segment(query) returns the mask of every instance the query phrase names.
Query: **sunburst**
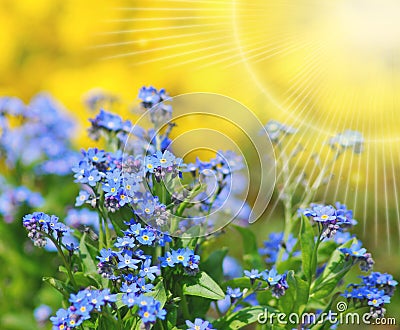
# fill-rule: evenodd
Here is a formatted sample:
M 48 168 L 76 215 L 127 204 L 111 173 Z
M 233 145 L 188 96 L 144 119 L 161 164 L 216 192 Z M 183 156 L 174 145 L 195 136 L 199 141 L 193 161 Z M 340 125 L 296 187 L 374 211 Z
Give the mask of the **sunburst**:
M 388 236 L 387 245 L 391 246 L 391 227 L 395 225 L 400 238 L 400 208 L 398 204 L 397 171 L 400 161 L 397 143 L 400 139 L 397 127 L 400 123 L 399 98 L 396 93 L 400 86 L 400 22 L 396 19 L 400 13 L 400 6 L 396 0 L 339 0 L 334 2 L 327 0 L 287 1 L 255 0 L 250 2 L 246 0 L 156 0 L 145 4 L 138 1 L 127 1 L 118 8 L 113 8 L 111 17 L 104 20 L 106 28 L 97 35 L 98 44 L 91 46 L 100 51 L 103 59 L 123 62 L 130 66 L 160 64 L 165 71 L 179 68 L 195 74 L 205 69 L 229 70 L 243 67 L 243 73 L 251 77 L 256 87 L 250 99 L 258 97 L 261 90 L 266 101 L 272 101 L 274 113 L 267 117 L 278 117 L 286 123 L 300 126 L 300 133 L 287 139 L 289 147 L 299 138 L 310 153 L 327 150 L 327 146 L 320 143 L 332 135 L 349 128 L 362 131 L 366 138 L 364 155 L 345 154 L 334 167 L 334 181 L 313 196 L 317 200 L 340 200 L 355 208 L 359 218 L 367 219 L 363 222 L 364 234 L 373 226 L 376 244 L 380 233 Z M 301 158 L 294 160 L 288 177 L 293 179 L 299 166 L 306 168 L 312 179 L 320 169 L 312 160 Z M 240 79 L 236 83 L 230 82 L 230 90 L 240 90 Z M 325 158 L 321 165 L 328 164 L 330 158 Z

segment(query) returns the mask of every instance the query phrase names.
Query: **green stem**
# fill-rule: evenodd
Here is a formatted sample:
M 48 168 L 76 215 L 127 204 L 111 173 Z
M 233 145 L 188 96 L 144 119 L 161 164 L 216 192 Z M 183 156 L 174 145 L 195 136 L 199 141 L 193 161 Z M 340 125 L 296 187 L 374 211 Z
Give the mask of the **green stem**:
M 69 278 L 75 289 L 79 288 L 78 287 L 71 270 L 70 264 L 69 264 L 65 255 L 62 250 L 57 241 L 52 235 L 46 234 L 45 234 L 53 243 L 56 246 L 58 253 L 61 257 L 63 261 L 65 267 L 67 271 Z
M 179 297 L 181 298 L 181 302 L 180 305 L 185 319 L 191 319 L 190 314 L 186 297 L 183 293 L 181 286 L 180 286 L 178 282 L 176 285 L 176 289 Z

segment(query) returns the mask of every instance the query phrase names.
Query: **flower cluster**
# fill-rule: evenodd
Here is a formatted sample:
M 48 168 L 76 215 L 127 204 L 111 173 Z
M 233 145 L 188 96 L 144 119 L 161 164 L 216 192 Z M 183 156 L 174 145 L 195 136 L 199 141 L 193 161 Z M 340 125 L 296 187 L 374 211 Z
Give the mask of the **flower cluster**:
M 289 287 L 287 281 L 286 282 L 287 273 L 279 274 L 275 268 L 270 269 L 272 270 L 265 270 L 261 272 L 255 269 L 249 270 L 251 271 L 245 270 L 244 272 L 245 276 L 249 278 L 252 286 L 256 279 L 260 279 L 264 280 L 267 284 L 270 289 L 271 287 L 272 296 L 278 298 L 284 295 L 286 291 Z
M 264 241 L 264 247 L 258 250 L 260 254 L 266 257 L 265 262 L 269 264 L 275 264 L 277 260 L 280 251 L 283 249 L 282 257 L 281 260 L 283 261 L 287 260 L 290 256 L 300 256 L 300 251 L 295 251 L 295 247 L 298 241 L 292 234 L 289 234 L 288 239 L 284 242 L 284 235 L 283 231 L 278 233 L 271 233 L 268 240 Z
M 154 274 L 158 274 L 159 270 L 157 266 L 151 266 L 152 260 L 152 256 L 146 255 L 140 247 L 151 246 L 165 246 L 166 243 L 171 242 L 171 237 L 166 233 L 161 232 L 149 226 L 144 227 L 139 223 L 131 221 L 128 228 L 124 233 L 124 237 L 118 237 L 113 246 L 119 250 L 114 251 L 110 249 L 101 249 L 100 256 L 96 257 L 101 261 L 98 264 L 98 272 L 104 277 L 114 280 L 126 280 L 127 276 L 131 276 L 136 272 L 141 281 L 149 280 L 153 281 L 155 278 Z
M 35 208 L 40 207 L 43 203 L 43 198 L 40 193 L 31 191 L 31 190 L 24 186 L 20 186 L 14 187 L 6 183 L 2 176 L 0 176 L 0 213 L 4 218 L 6 222 L 12 222 L 14 218 L 16 210 L 22 205 L 26 205 L 30 208 Z
M 343 230 L 349 228 L 357 223 L 352 217 L 352 211 L 348 210 L 346 206 L 337 202 L 337 208 L 331 205 L 315 204 L 310 204 L 311 208 L 301 209 L 298 211 L 305 216 L 311 217 L 313 221 L 317 223 L 322 225 L 322 238 L 330 238 L 334 236 L 338 230 Z
M 269 137 L 272 142 L 278 142 L 279 139 L 284 136 L 287 135 L 296 133 L 297 130 L 291 126 L 285 125 L 279 122 L 274 120 L 270 120 L 264 127 Z
M 360 264 L 360 269 L 365 272 L 367 272 L 372 269 L 375 262 L 372 258 L 372 254 L 368 253 L 366 249 L 362 247 L 362 242 L 358 240 L 357 242 L 352 244 L 349 248 L 340 248 L 339 250 L 345 255 L 347 259 L 352 259 L 353 263 L 355 263 L 359 262 Z
M 115 114 L 106 111 L 101 109 L 98 115 L 94 118 L 90 119 L 91 125 L 89 129 L 89 135 L 92 139 L 97 140 L 102 136 L 107 136 L 108 133 L 112 133 L 116 134 L 118 139 L 123 143 L 126 139 L 126 135 L 129 134 L 132 128 L 132 124 L 129 120 L 123 121 L 121 117 Z
M 60 309 L 57 311 L 56 316 L 51 317 L 50 319 L 55 329 L 62 329 L 75 328 L 81 325 L 86 320 L 90 319 L 92 312 L 101 312 L 105 305 L 111 305 L 116 302 L 117 298 L 116 294 L 111 294 L 109 289 L 98 290 L 84 289 L 75 294 L 71 294 L 69 300 L 71 306 L 67 309 Z
M 161 303 L 152 297 L 144 296 L 146 295 L 141 294 L 137 296 L 134 292 L 125 293 L 122 297 L 122 302 L 130 308 L 137 306 L 138 308 L 137 314 L 139 315 L 141 319 L 144 324 L 146 329 L 150 329 L 150 326 L 155 323 L 157 319 L 164 320 L 166 315 L 166 311 L 161 307 Z
M 182 265 L 186 273 L 190 275 L 193 275 L 197 273 L 199 269 L 200 256 L 195 254 L 194 255 L 194 251 L 188 248 L 181 248 L 177 250 L 171 250 L 171 252 L 167 252 L 165 256 L 159 258 L 161 263 L 161 267 L 174 267 L 179 264 Z
M 180 158 L 176 158 L 172 153 L 167 150 L 163 153 L 158 150 L 155 154 L 146 157 L 145 162 L 145 168 L 146 172 L 154 174 L 155 179 L 159 182 L 165 179 L 166 175 L 170 174 L 172 179 L 177 176 L 181 176 L 181 172 L 178 168 L 182 160 Z
M 358 303 L 370 306 L 370 315 L 375 318 L 384 316 L 386 309 L 385 311 L 384 305 L 390 303 L 390 299 L 393 295 L 398 282 L 393 279 L 392 275 L 385 273 L 373 272 L 368 276 L 361 276 L 362 282 L 361 284 L 351 284 L 347 287 L 351 288 L 351 291 L 346 290 L 342 295 L 355 303 Z
M 159 90 L 158 90 L 152 86 L 148 87 L 145 86 L 140 89 L 138 97 L 141 99 L 141 104 L 143 108 L 149 111 L 150 118 L 155 127 L 158 128 L 160 127 L 171 119 L 172 109 L 171 105 L 164 104 L 166 100 L 167 101 L 170 99 L 164 88 Z
M 61 240 L 63 236 L 71 231 L 71 229 L 62 223 L 58 221 L 58 217 L 52 215 L 50 216 L 42 212 L 34 212 L 33 214 L 29 214 L 23 217 L 23 226 L 27 229 L 28 233 L 28 237 L 33 241 L 36 246 L 42 247 L 46 245 L 46 238 L 53 238 L 59 241 Z
M 20 100 L 16 98 L 4 97 L 0 97 L 0 150 L 4 152 L 8 166 L 13 168 L 18 164 L 22 164 L 26 166 L 34 165 L 37 172 L 45 174 L 50 174 L 65 175 L 69 173 L 71 165 L 76 161 L 77 157 L 76 153 L 72 150 L 70 141 L 73 135 L 74 122 L 64 113 L 64 109 L 53 99 L 49 95 L 43 94 L 39 94 L 32 99 L 30 103 L 26 105 Z
M 364 139 L 361 133 L 357 131 L 347 130 L 341 133 L 340 133 L 333 137 L 329 140 L 329 144 L 334 150 L 338 147 L 342 148 L 343 149 L 351 149 L 357 154 L 361 153 L 363 149 Z
M 214 330 L 211 323 L 207 321 L 203 320 L 199 318 L 196 318 L 193 323 L 192 321 L 186 320 L 187 330 Z

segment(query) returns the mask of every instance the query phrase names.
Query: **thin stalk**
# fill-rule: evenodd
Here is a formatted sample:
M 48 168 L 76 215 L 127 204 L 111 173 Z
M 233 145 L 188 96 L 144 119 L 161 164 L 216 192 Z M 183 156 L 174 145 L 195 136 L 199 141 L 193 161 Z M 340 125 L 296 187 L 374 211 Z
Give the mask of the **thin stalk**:
M 76 282 L 73 276 L 70 265 L 68 262 L 66 257 L 62 250 L 57 241 L 52 235 L 46 234 L 46 235 L 53 243 L 56 246 L 58 253 L 61 257 L 63 261 L 65 267 L 67 271 L 69 278 L 75 289 L 79 288 L 78 287 Z

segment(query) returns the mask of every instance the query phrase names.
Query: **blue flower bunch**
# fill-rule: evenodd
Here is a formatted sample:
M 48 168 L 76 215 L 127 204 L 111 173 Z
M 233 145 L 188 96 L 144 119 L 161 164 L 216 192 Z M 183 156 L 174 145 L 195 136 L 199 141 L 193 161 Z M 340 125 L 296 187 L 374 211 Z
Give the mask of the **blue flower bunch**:
M 237 329 L 256 323 L 262 311 L 302 314 L 330 309 L 338 299 L 349 298 L 356 309 L 371 305 L 371 316 L 383 315 L 397 283 L 389 274 L 372 273 L 362 278 L 363 284 L 348 284 L 346 274 L 357 271 L 356 264 L 364 271 L 370 272 L 374 263 L 372 257 L 350 231 L 357 222 L 345 204 L 312 203 L 320 187 L 331 178 L 330 172 L 334 162 L 348 151 L 358 153 L 363 142 L 362 137 L 347 132 L 329 142 L 335 156 L 311 180 L 303 170 L 297 177 L 286 174 L 301 147 L 288 155 L 283 145 L 286 139 L 296 133 L 296 129 L 275 121 L 268 122 L 265 129 L 277 150 L 278 162 L 284 169 L 278 185 L 278 201 L 282 201 L 284 212 L 284 226 L 281 232 L 271 233 L 260 249 L 254 231 L 237 221 L 229 226 L 242 242 L 243 258 L 237 261 L 223 248 L 215 248 L 215 241 L 220 236 L 210 234 L 224 226 L 219 221 L 231 212 L 239 218 L 248 219 L 251 207 L 245 204 L 244 212 L 236 212 L 235 205 L 242 201 L 238 196 L 245 183 L 239 174 L 244 167 L 243 158 L 230 151 L 219 151 L 210 160 L 194 159 L 188 163 L 177 156 L 171 146 L 173 102 L 164 89 L 158 90 L 151 86 L 139 90 L 140 107 L 153 127 L 146 129 L 103 108 L 90 121 L 89 135 L 99 142 L 99 146 L 83 150 L 80 157 L 71 167 L 75 181 L 80 187 L 78 195 L 71 196 L 77 209 L 69 209 L 64 223 L 57 218 L 38 211 L 23 217 L 23 224 L 35 245 L 44 246 L 50 241 L 55 247 L 62 261 L 57 277 L 44 279 L 63 295 L 67 308 L 61 308 L 51 319 L 54 329 L 84 328 L 109 329 Z M 90 103 L 93 108 L 112 102 L 95 96 Z M 288 320 L 291 328 L 312 326 Z M 295 200 L 300 184 L 304 189 L 303 199 Z
M 108 305 L 113 305 L 116 301 L 117 298 L 115 294 L 111 294 L 109 289 L 98 290 L 90 289 L 84 289 L 75 294 L 71 294 L 69 298 L 71 305 L 68 309 L 59 309 L 54 317 L 53 315 L 50 319 L 55 329 L 69 329 L 78 327 L 86 320 L 91 319 L 91 314 L 96 312 L 99 313 Z
M 34 166 L 38 174 L 47 174 L 66 175 L 70 173 L 70 168 L 77 158 L 76 152 L 72 149 L 71 140 L 74 132 L 75 124 L 73 120 L 67 115 L 61 105 L 59 104 L 47 94 L 39 94 L 32 99 L 27 106 L 20 99 L 13 97 L 0 97 L 0 149 L 6 160 L 8 167 L 13 168 L 23 166 Z
M 63 244 L 62 241 L 63 236 L 71 231 L 71 229 L 63 223 L 58 221 L 59 219 L 54 215 L 48 215 L 42 212 L 34 212 L 33 214 L 29 214 L 24 216 L 22 221 L 24 226 L 28 232 L 28 237 L 33 241 L 35 246 L 41 247 L 45 246 L 47 242 L 46 238 L 48 238 L 59 245 L 59 244 Z
M 384 305 L 390 303 L 390 299 L 393 295 L 398 282 L 393 279 L 392 275 L 385 273 L 383 274 L 379 272 L 373 272 L 367 276 L 361 276 L 362 282 L 361 284 L 349 284 L 348 286 L 351 290 L 346 290 L 342 295 L 355 305 L 360 306 L 370 306 L 370 315 L 374 318 L 383 317 L 386 311 Z
M 4 219 L 8 223 L 13 221 L 19 208 L 25 205 L 28 207 L 33 209 L 42 206 L 44 201 L 42 195 L 38 192 L 31 191 L 30 189 L 25 186 L 14 186 L 10 184 L 0 175 L 0 214 Z

